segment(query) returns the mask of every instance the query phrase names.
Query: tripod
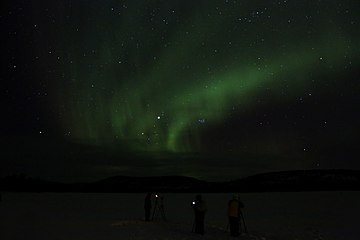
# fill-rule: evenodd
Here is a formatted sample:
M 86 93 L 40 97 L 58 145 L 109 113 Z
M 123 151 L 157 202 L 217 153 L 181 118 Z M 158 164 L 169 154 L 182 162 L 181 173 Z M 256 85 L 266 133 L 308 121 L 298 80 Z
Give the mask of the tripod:
M 156 194 L 155 206 L 154 207 L 152 218 L 153 221 L 156 217 L 157 218 L 161 217 L 163 221 L 166 221 L 165 213 L 164 208 L 163 197 L 160 198 L 160 202 L 159 199 L 159 198 Z
M 248 233 L 247 230 L 247 229 L 244 217 L 242 212 L 240 212 L 239 215 L 239 228 L 242 232 L 242 225 L 243 227 L 244 233 Z M 230 225 L 230 223 L 228 223 L 226 229 L 228 232 Z M 242 222 L 243 224 L 240 223 Z
M 241 226 L 241 220 L 243 222 L 244 230 L 245 233 L 247 233 L 247 227 L 246 226 L 244 217 L 242 212 L 240 212 L 240 223 L 239 223 L 241 228 L 242 224 Z

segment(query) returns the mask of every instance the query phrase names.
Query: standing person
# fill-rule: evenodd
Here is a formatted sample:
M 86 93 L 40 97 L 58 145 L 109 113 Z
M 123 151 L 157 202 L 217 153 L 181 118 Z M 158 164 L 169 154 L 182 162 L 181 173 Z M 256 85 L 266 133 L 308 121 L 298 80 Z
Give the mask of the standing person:
M 194 221 L 195 227 L 195 233 L 199 234 L 204 235 L 204 224 L 205 214 L 207 210 L 207 206 L 205 201 L 203 200 L 201 195 L 197 195 L 196 197 L 196 201 L 192 202 L 192 206 L 194 210 L 195 218 L 195 223 Z
M 151 201 L 151 195 L 152 195 L 151 193 L 147 193 L 146 197 L 145 198 L 144 206 L 145 212 L 145 221 L 150 221 L 151 209 L 152 208 Z
M 239 200 L 239 196 L 238 194 L 234 194 L 233 197 L 233 199 L 229 201 L 228 206 L 228 214 L 230 229 L 231 236 L 237 237 L 240 235 L 239 230 L 240 230 L 241 208 L 245 207 L 244 206 L 243 203 Z

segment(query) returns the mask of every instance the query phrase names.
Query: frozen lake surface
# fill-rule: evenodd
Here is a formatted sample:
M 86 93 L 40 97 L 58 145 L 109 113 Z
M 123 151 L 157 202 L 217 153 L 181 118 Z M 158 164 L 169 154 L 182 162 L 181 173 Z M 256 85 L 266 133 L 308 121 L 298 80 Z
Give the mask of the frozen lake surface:
M 227 202 L 231 199 L 232 194 L 201 194 L 208 205 L 208 212 L 205 219 L 206 229 L 206 236 L 197 236 L 191 232 L 193 221 L 193 213 L 190 204 L 195 198 L 195 194 L 161 194 L 164 198 L 164 208 L 167 219 L 165 223 L 161 219 L 148 223 L 143 221 L 144 217 L 143 207 L 145 194 L 98 193 L 3 193 L 0 205 L 0 240 L 34 239 L 43 240 L 116 239 L 232 239 L 226 231 L 227 223 Z M 241 193 L 241 200 L 245 203 L 244 215 L 249 234 L 241 236 L 240 239 L 260 239 L 281 240 L 286 239 L 309 240 L 313 239 L 320 240 L 356 240 L 360 239 L 359 227 L 360 205 L 360 192 L 301 192 L 297 193 Z

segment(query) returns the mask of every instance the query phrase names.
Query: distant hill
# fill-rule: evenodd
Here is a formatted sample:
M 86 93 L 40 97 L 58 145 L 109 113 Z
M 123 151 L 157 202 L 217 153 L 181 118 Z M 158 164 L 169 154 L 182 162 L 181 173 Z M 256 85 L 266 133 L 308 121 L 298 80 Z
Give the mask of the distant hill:
M 209 183 L 199 180 L 195 178 L 182 176 L 169 176 L 147 177 L 136 177 L 116 176 L 114 177 L 107 178 L 92 184 L 91 186 L 93 186 L 100 191 L 105 190 L 111 191 L 130 192 L 136 191 L 141 192 L 153 191 L 160 192 L 165 192 L 169 191 L 178 192 L 194 191 L 198 191 L 204 188 L 208 188 Z
M 4 192 L 8 191 L 9 192 L 38 192 L 59 191 L 66 190 L 68 186 L 67 185 L 67 184 L 62 183 L 53 181 L 49 181 L 36 178 L 27 177 L 26 175 L 22 174 L 13 174 L 13 175 L 2 178 L 0 178 L 0 191 Z
M 68 184 L 29 178 L 19 175 L 15 175 L 0 179 L 0 191 L 43 192 L 116 192 L 132 193 L 139 192 L 238 192 L 261 192 L 284 191 L 328 191 L 351 190 L 360 190 L 360 170 L 297 170 L 293 171 L 272 172 L 255 175 L 231 181 L 223 182 L 209 182 L 190 177 L 180 176 L 135 177 L 125 176 L 117 176 L 111 177 L 95 182 L 88 183 L 84 182 Z
M 235 189 L 241 191 L 308 191 L 315 191 L 338 190 L 360 190 L 360 170 L 296 170 L 292 171 L 272 172 L 259 174 L 236 180 L 230 182 L 228 187 L 231 189 Z

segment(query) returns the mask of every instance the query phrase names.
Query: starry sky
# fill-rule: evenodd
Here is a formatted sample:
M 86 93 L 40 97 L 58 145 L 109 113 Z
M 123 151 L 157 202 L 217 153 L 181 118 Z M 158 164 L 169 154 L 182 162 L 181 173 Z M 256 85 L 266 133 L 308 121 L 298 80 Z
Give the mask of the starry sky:
M 6 158 L 3 162 L 1 176 L 21 171 L 28 175 L 64 180 L 89 180 L 112 175 L 185 175 L 210 180 L 225 180 L 267 171 L 324 168 L 360 168 L 358 147 L 360 87 L 359 75 L 360 3 L 356 0 L 292 0 L 154 1 L 74 0 L 52 1 L 33 1 L 15 0 L 2 3 L 0 22 L 3 37 L 1 54 L 2 112 L 2 144 Z

